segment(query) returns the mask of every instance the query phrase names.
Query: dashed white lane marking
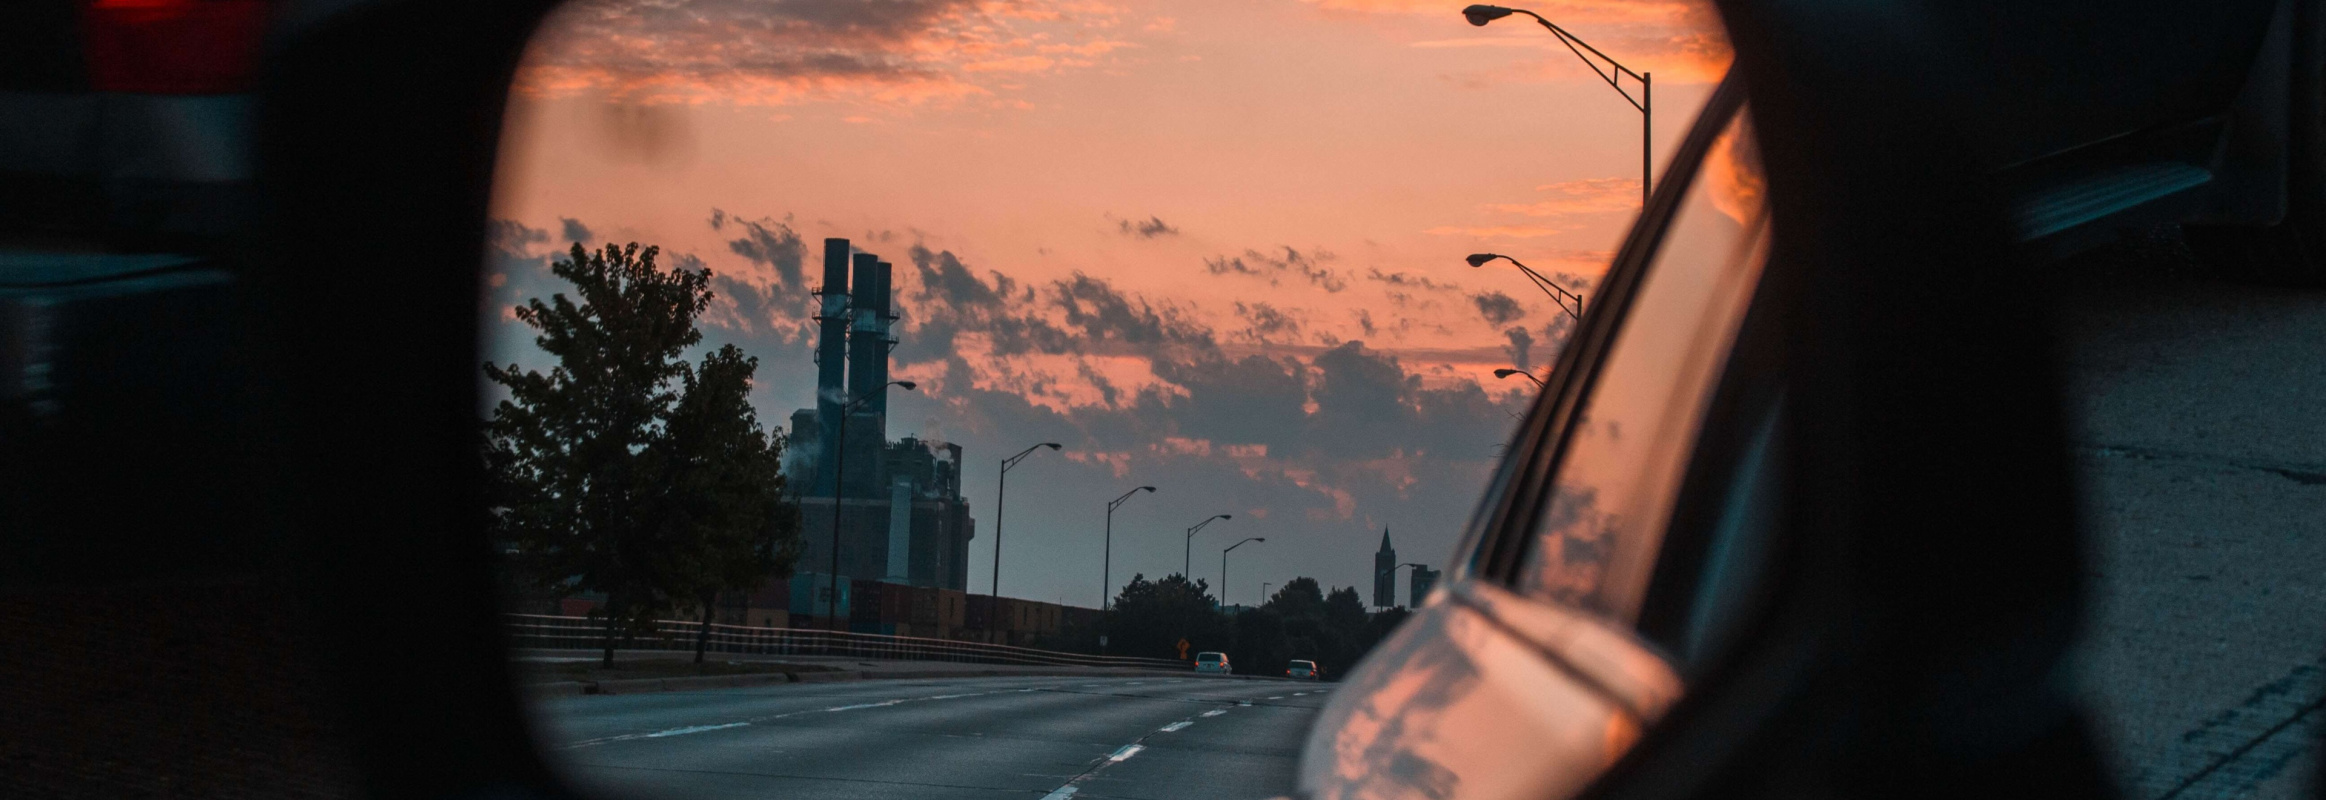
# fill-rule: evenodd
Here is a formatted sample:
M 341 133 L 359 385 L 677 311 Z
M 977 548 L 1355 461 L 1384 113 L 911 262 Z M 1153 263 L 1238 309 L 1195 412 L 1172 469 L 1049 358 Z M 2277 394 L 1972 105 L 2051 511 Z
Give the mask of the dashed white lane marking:
M 1217 709 L 1205 712 L 1199 716 L 1206 717 L 1214 717 L 1226 713 L 1225 709 Z
M 1252 702 L 1248 700 L 1242 700 L 1237 703 L 1238 706 L 1247 707 L 1252 705 Z
M 1298 697 L 1300 696 L 1304 696 L 1308 694 L 1308 692 L 1295 692 L 1292 696 Z
M 1183 720 L 1163 727 L 1159 731 L 1166 732 L 1175 732 L 1190 726 L 1193 722 Z
M 1077 793 L 1078 787 L 1069 785 L 1060 788 L 1044 796 L 1041 800 L 1064 800 L 1072 796 Z
M 1135 744 L 1130 744 L 1114 752 L 1107 759 L 1109 763 L 1119 763 L 1132 757 L 1145 749 L 1143 745 Z
M 1284 699 L 1284 696 L 1271 696 L 1264 699 L 1271 700 L 1277 700 Z
M 657 738 L 681 735 L 746 726 L 750 724 L 745 722 L 723 724 L 685 727 L 646 734 L 643 738 Z
M 906 701 L 902 699 L 893 699 L 887 701 L 848 705 L 823 709 L 826 712 L 838 712 L 870 708 L 893 706 Z M 942 697 L 924 698 L 925 699 L 946 699 Z M 958 694 L 950 697 L 958 697 Z

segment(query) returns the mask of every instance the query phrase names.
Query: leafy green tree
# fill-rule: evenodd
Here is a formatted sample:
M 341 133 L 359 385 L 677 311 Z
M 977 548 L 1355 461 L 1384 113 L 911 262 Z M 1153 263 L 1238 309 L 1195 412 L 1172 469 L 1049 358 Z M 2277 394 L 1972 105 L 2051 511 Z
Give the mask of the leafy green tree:
M 709 270 L 657 267 L 657 247 L 607 245 L 594 253 L 577 244 L 552 269 L 576 288 L 579 303 L 561 293 L 516 309 L 517 318 L 540 333 L 535 342 L 557 362 L 548 373 L 486 363 L 485 376 L 509 390 L 484 428 L 495 533 L 515 548 L 518 571 L 525 579 L 562 596 L 589 590 L 606 594 L 604 664 L 611 665 L 618 628 L 638 629 L 679 605 L 704 604 L 705 622 L 718 590 L 748 587 L 770 573 L 788 575 L 798 547 L 797 506 L 786 499 L 778 469 L 784 437 L 764 433 L 746 399 L 756 361 L 729 345 L 705 355 L 699 366 L 685 361 L 682 353 L 702 340 L 694 320 L 712 299 Z

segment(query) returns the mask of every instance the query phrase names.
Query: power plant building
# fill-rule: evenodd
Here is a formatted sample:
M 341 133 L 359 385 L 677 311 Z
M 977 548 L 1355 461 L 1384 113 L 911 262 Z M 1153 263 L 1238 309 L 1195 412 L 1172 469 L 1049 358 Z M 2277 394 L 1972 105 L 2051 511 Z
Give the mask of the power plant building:
M 793 458 L 786 467 L 791 485 L 800 487 L 802 551 L 797 567 L 801 578 L 833 572 L 834 512 L 838 509 L 838 575 L 845 578 L 959 590 L 967 588 L 968 546 L 975 529 L 960 484 L 961 447 L 907 437 L 891 442 L 886 437 L 886 412 L 893 323 L 891 265 L 870 254 L 853 253 L 848 239 L 834 238 L 824 240 L 823 288 L 818 291 L 817 405 L 791 414 Z

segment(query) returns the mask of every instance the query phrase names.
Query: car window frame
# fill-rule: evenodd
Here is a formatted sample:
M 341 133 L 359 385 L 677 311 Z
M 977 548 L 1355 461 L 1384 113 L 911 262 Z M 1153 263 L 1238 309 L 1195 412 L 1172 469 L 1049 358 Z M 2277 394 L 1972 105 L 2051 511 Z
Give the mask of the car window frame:
M 1562 349 L 1540 394 L 1514 440 L 1464 545 L 1455 578 L 1485 580 L 1506 588 L 1513 587 L 1532 544 L 1534 529 L 1548 509 L 1558 472 L 1583 410 L 1637 296 L 1690 187 L 1694 183 L 1719 136 L 1745 108 L 1745 92 L 1740 76 L 1732 71 L 1722 79 L 1697 116 L 1638 221 L 1629 232 L 1567 346 Z M 1691 489 L 1683 479 L 1682 493 Z

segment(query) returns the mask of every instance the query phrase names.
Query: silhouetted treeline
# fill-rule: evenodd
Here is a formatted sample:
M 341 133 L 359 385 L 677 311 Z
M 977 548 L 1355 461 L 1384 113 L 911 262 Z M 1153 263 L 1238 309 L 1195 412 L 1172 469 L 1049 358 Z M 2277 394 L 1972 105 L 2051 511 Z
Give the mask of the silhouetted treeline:
M 1326 593 L 1314 578 L 1292 578 L 1262 605 L 1230 615 L 1219 610 L 1206 582 L 1175 574 L 1151 581 L 1138 574 L 1125 586 L 1105 618 L 1109 654 L 1171 658 L 1182 657 L 1176 643 L 1184 637 L 1189 643 L 1188 655 L 1203 651 L 1227 651 L 1237 674 L 1283 675 L 1291 659 L 1316 661 L 1328 680 L 1337 679 L 1408 615 L 1402 607 L 1376 613 L 1368 612 L 1355 588 L 1339 588 Z M 1075 638 L 1095 643 L 1096 632 L 1083 632 Z

